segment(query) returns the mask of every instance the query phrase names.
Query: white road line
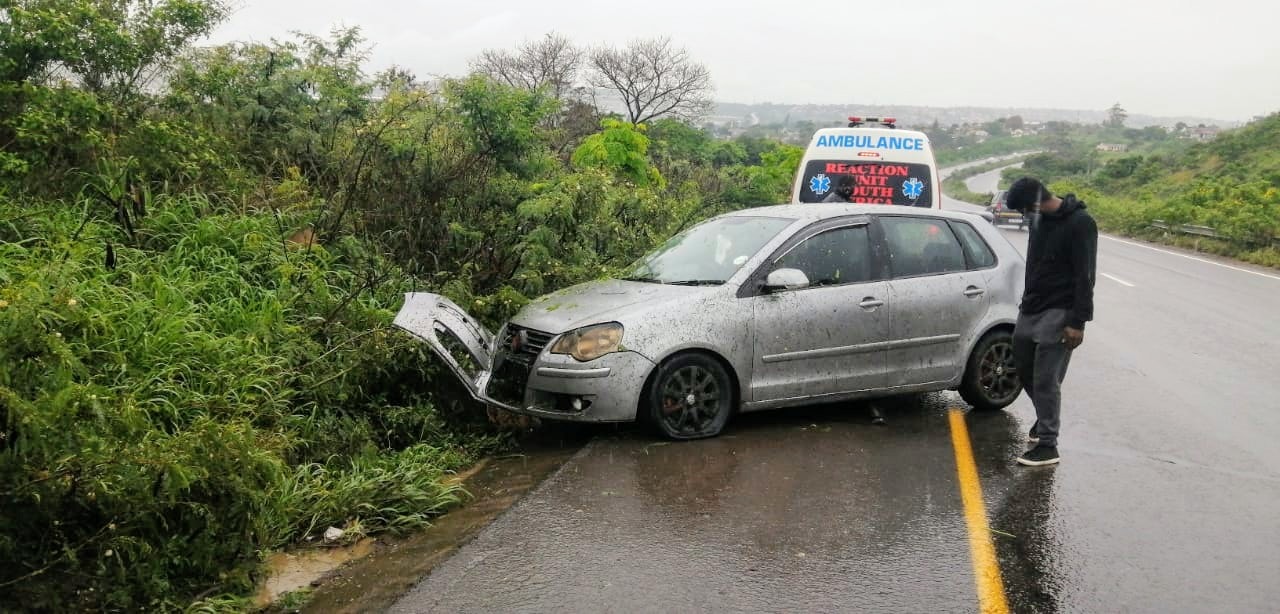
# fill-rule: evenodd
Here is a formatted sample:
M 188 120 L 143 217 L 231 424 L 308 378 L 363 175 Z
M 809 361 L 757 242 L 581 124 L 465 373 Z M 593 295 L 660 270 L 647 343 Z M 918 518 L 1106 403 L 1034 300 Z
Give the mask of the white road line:
M 1129 287 L 1135 287 L 1135 284 L 1126 281 L 1112 275 L 1106 273 L 1100 272 L 1099 274 L 1105 277 L 1122 285 Z
M 1210 260 L 1159 248 L 1144 244 L 1117 238 L 1105 235 L 1099 235 L 1103 238 L 1113 241 L 1183 258 L 1213 265 L 1228 269 L 1251 274 L 1275 280 L 1280 281 L 1280 276 L 1273 275 L 1239 267 L 1233 266 Z

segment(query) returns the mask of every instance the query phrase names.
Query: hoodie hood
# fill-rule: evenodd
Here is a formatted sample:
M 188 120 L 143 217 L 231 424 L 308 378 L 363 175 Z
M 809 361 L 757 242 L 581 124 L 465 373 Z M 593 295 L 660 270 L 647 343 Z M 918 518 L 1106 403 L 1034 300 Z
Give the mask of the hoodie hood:
M 1050 214 L 1045 214 L 1045 217 L 1060 218 L 1064 218 L 1068 217 L 1077 211 L 1088 208 L 1084 201 L 1080 200 L 1073 194 L 1068 194 L 1062 197 L 1062 204 L 1056 213 Z

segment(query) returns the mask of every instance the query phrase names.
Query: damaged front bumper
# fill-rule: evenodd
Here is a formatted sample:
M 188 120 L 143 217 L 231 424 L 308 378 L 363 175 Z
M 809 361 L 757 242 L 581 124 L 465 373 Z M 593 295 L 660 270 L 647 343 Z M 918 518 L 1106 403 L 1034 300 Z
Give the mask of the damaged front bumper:
M 579 362 L 570 357 L 544 352 L 530 361 L 524 361 L 500 351 L 493 356 L 493 368 L 478 381 L 478 398 L 483 402 L 511 411 L 547 419 L 586 422 L 624 422 L 635 420 L 644 382 L 655 364 L 635 351 L 614 352 L 586 363 Z
M 645 380 L 655 365 L 641 354 L 628 350 L 614 352 L 584 363 L 569 356 L 549 353 L 559 335 L 508 324 L 496 338 L 457 305 L 443 296 L 427 293 L 409 293 L 393 324 L 423 340 L 480 402 L 515 412 L 555 420 L 590 422 L 618 422 L 635 420 Z M 520 331 L 520 343 L 510 344 L 512 332 Z

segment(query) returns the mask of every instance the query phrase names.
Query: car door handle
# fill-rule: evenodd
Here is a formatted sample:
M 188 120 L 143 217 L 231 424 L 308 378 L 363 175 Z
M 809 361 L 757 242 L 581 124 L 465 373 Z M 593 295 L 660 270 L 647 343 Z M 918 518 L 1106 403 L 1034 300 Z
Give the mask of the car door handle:
M 986 290 L 974 286 L 970 286 L 964 291 L 964 295 L 971 298 L 980 296 L 984 294 Z
M 886 303 L 884 301 L 873 297 L 866 297 L 859 304 L 861 308 L 869 310 L 877 308 L 882 306 Z

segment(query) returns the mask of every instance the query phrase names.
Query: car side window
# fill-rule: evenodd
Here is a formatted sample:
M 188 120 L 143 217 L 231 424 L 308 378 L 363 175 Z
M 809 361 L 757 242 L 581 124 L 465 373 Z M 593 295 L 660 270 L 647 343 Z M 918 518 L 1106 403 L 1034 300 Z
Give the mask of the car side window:
M 978 269 L 992 266 L 996 263 L 996 259 L 989 246 L 976 230 L 969 224 L 964 222 L 952 221 L 951 226 L 959 238 L 971 268 Z
M 832 285 L 868 281 L 872 276 L 870 242 L 867 225 L 839 228 L 822 232 L 801 242 L 778 259 L 774 269 L 793 268 L 804 272 L 812 286 Z
M 945 220 L 919 217 L 897 217 L 887 216 L 880 219 L 888 242 L 891 274 L 895 277 L 906 277 L 960 271 L 966 270 L 964 254 L 961 246 Z

